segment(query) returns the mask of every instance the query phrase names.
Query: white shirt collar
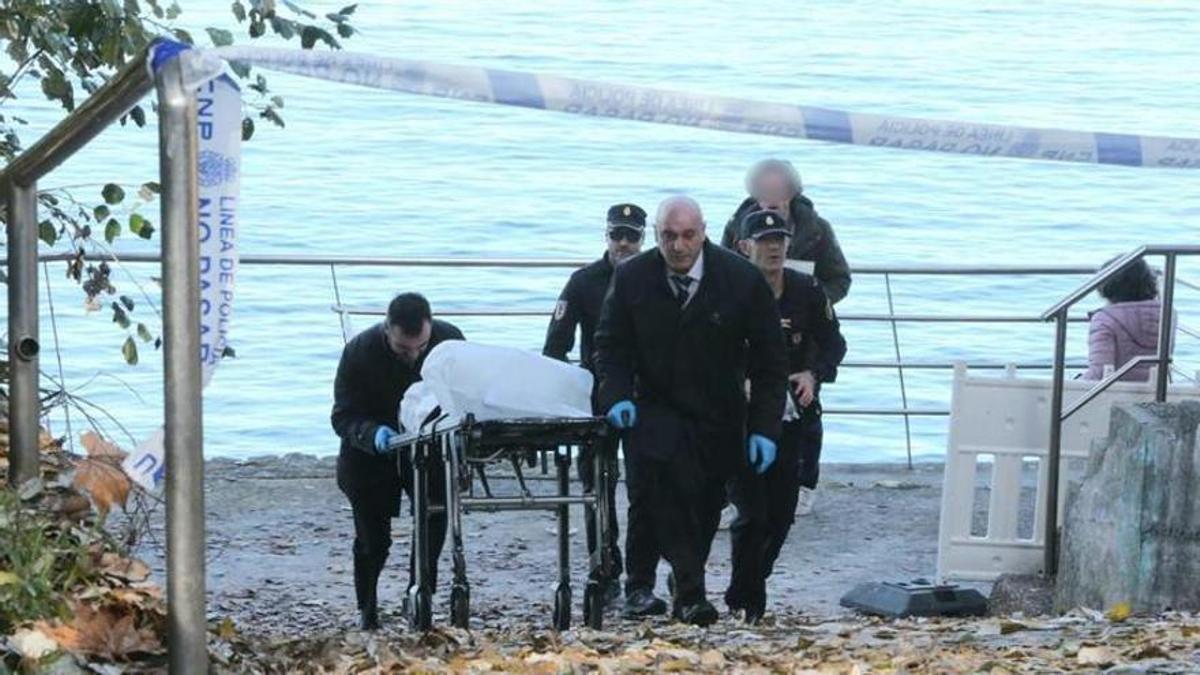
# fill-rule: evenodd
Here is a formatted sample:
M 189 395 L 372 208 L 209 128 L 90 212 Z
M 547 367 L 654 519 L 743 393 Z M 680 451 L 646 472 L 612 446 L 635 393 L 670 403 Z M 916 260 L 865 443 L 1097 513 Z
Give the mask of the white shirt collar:
M 693 281 L 688 288 L 688 303 L 696 294 L 703 276 L 704 266 L 704 252 L 702 248 L 700 252 L 686 276 L 692 279 Z M 666 274 L 669 286 L 674 289 L 671 285 L 670 278 L 676 274 L 668 267 L 666 267 Z

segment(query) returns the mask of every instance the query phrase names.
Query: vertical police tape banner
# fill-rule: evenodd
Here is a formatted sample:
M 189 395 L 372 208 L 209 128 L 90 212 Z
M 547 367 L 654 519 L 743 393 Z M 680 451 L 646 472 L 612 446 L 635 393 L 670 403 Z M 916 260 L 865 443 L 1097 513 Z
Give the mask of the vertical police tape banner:
M 241 160 L 241 101 L 239 88 L 228 76 L 222 75 L 200 85 L 196 93 L 198 118 L 197 132 L 199 143 L 197 172 L 198 192 L 197 208 L 200 245 L 201 326 L 200 333 L 203 386 L 207 386 L 217 365 L 228 349 L 228 338 L 238 260 L 236 242 Z M 161 485 L 165 475 L 165 433 L 161 426 L 124 461 L 124 468 L 127 474 L 146 489 L 152 490 Z

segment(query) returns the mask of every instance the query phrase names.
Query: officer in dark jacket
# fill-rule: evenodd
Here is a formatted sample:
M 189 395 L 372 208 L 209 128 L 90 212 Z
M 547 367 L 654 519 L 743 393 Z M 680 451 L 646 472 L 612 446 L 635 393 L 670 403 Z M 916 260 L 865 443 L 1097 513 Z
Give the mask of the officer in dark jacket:
M 613 426 L 626 431 L 627 487 L 632 499 L 643 498 L 652 504 L 659 544 L 675 575 L 673 614 L 679 620 L 703 626 L 716 621 L 717 611 L 706 599 L 704 567 L 728 477 L 745 472 L 767 470 L 774 460 L 786 390 L 786 354 L 774 300 L 764 276 L 743 258 L 707 242 L 702 212 L 694 200 L 678 195 L 661 203 L 656 219 L 657 246 L 616 268 L 596 333 L 596 365 L 601 381 L 598 399 Z M 749 378 L 752 394 L 747 405 L 744 382 Z
M 643 241 L 646 213 L 641 207 L 630 203 L 621 203 L 608 208 L 606 229 L 607 251 L 600 259 L 572 274 L 560 295 L 547 331 L 543 352 L 545 356 L 565 361 L 575 342 L 576 326 L 580 328 L 580 360 L 582 366 L 595 376 L 592 342 L 603 300 L 615 267 L 639 252 Z M 638 505 L 631 504 L 628 513 L 630 524 L 628 538 L 643 540 L 630 543 L 628 550 L 642 559 L 630 561 L 630 580 L 626 587 L 627 595 L 636 595 L 637 589 L 647 585 L 652 589 L 658 557 L 653 535 L 653 524 Z M 609 483 L 609 517 L 611 538 L 606 544 L 610 549 L 614 567 L 607 570 L 606 579 L 611 583 L 605 591 L 608 601 L 614 601 L 620 592 L 621 558 L 616 506 L 616 480 Z M 594 468 L 591 453 L 584 450 L 578 458 L 578 469 L 584 490 L 591 493 L 594 483 Z M 597 548 L 594 517 L 590 510 L 585 510 L 588 555 L 595 555 Z M 659 599 L 657 607 L 641 607 L 642 602 L 635 610 L 650 609 L 665 613 L 665 605 Z M 614 459 L 619 439 L 612 436 L 609 451 Z
M 746 190 L 750 196 L 742 202 L 725 226 L 721 245 L 734 250 L 742 221 L 749 212 L 757 210 L 772 210 L 786 214 L 793 230 L 787 253 L 788 259 L 813 262 L 813 273 L 833 304 L 839 303 L 847 294 L 851 284 L 851 275 L 847 262 L 829 222 L 818 215 L 811 200 L 802 194 L 803 187 L 799 175 L 789 161 L 768 159 L 756 163 L 746 175 Z
M 780 212 L 762 211 L 749 214 L 744 221 L 739 246 L 765 276 L 775 296 L 788 355 L 787 364 L 789 398 L 783 411 L 783 433 L 775 464 L 763 475 L 745 474 L 731 485 L 731 499 L 739 513 L 731 527 L 733 570 L 725 599 L 732 611 L 744 610 L 747 622 L 756 623 L 764 613 L 766 600 L 765 585 L 792 524 L 805 473 L 815 475 L 823 436 L 819 395 L 821 384 L 834 381 L 847 348 L 830 302 L 814 277 L 785 267 L 786 253 L 791 235 L 791 223 Z
M 402 457 L 399 473 L 395 454 L 388 450 L 388 440 L 397 434 L 399 405 L 407 388 L 421 379 L 420 372 L 426 354 L 441 341 L 464 339 L 463 334 L 452 324 L 432 318 L 429 303 L 419 294 L 407 293 L 396 296 L 389 305 L 386 320 L 360 333 L 345 346 L 336 374 L 331 424 L 342 441 L 337 464 L 337 483 L 352 505 L 355 528 L 353 552 L 356 595 L 363 630 L 378 629 L 376 586 L 391 544 L 391 518 L 398 516 L 401 492 L 408 493 L 411 506 L 413 471 L 408 457 Z M 429 568 L 436 585 L 436 565 L 447 529 L 445 512 L 431 516 L 431 536 Z M 431 501 L 445 504 L 445 479 L 436 475 L 441 463 L 435 463 L 435 474 L 430 481 Z M 410 585 L 415 578 L 415 558 L 410 550 Z

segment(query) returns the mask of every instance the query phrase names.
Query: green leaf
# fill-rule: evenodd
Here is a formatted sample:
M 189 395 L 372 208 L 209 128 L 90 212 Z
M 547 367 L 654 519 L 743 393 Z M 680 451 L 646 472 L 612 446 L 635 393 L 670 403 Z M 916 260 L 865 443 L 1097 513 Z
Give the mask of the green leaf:
M 242 126 L 242 140 L 246 141 L 250 140 L 254 133 L 255 129 L 255 125 L 252 118 L 247 117 L 243 119 Z
M 339 10 L 338 14 L 348 17 L 354 13 L 357 7 L 357 3 L 355 4 L 349 5 Z
M 124 198 L 125 194 L 123 189 L 118 185 L 112 183 L 108 183 L 103 187 L 102 192 L 103 199 L 109 204 L 116 204 L 121 202 Z
M 301 34 L 301 43 L 303 49 L 311 49 L 316 43 L 320 37 L 320 29 L 310 25 L 311 26 L 305 26 Z
M 150 342 L 153 338 L 153 337 L 148 328 L 142 323 L 137 324 L 137 334 L 140 339 L 144 342 Z
M 96 221 L 100 221 L 110 216 L 110 209 L 105 205 L 99 205 L 93 208 L 93 214 Z
M 284 108 L 284 99 L 280 96 L 272 96 L 270 100 L 272 105 L 278 108 Z
M 122 354 L 127 364 L 132 365 L 137 365 L 138 361 L 138 352 L 136 344 L 131 336 L 127 338 L 122 347 Z
M 338 35 L 344 38 L 348 38 L 352 36 L 355 32 L 352 26 L 347 23 L 339 23 L 336 28 Z
M 110 218 L 105 225 L 104 236 L 106 241 L 111 244 L 121 233 L 121 224 L 115 219 Z
M 157 194 L 161 194 L 161 187 L 159 183 L 155 181 L 150 181 L 143 183 L 142 188 L 152 193 Z
M 285 39 L 289 40 L 295 36 L 295 22 L 277 17 L 272 17 L 270 20 L 272 30 Z
M 189 45 L 194 45 L 194 40 L 190 33 L 182 29 L 173 29 L 172 32 L 175 35 L 176 39 Z
M 232 347 L 226 346 L 223 350 L 221 356 L 223 358 L 236 358 L 236 352 Z
M 44 220 L 39 223 L 39 238 L 47 244 L 53 246 L 56 242 L 58 238 L 58 232 L 54 225 L 48 220 Z
M 141 237 L 142 231 L 148 221 L 140 214 L 136 213 L 131 213 L 129 216 L 128 223 L 129 231 Z
M 142 227 L 140 231 L 138 232 L 138 236 L 144 239 L 150 239 L 155 232 L 155 228 L 147 221 Z
M 160 193 L 160 190 L 158 184 L 153 182 L 149 182 L 142 184 L 138 191 L 139 198 L 147 202 L 152 201 L 156 195 Z
M 125 310 L 116 302 L 112 302 L 111 306 L 113 310 L 113 322 L 116 323 L 123 328 L 128 328 L 131 323 Z
M 144 127 L 146 123 L 146 119 L 144 110 L 140 106 L 136 106 L 130 110 L 129 115 L 138 127 Z
M 229 66 L 238 77 L 244 79 L 249 77 L 251 69 L 249 65 L 243 62 L 235 61 L 230 61 Z
M 284 121 L 273 108 L 268 107 L 260 113 L 261 117 L 267 119 L 281 128 L 285 127 Z
M 178 4 L 173 2 L 166 10 L 166 16 L 168 20 L 174 20 L 181 14 L 181 10 Z
M 240 0 L 235 0 L 232 4 L 231 8 L 234 15 L 238 22 L 240 23 L 244 21 L 246 17 L 246 11 L 245 7 Z
M 233 36 L 231 32 L 227 30 L 210 27 L 205 29 L 214 45 L 218 47 L 227 46 L 233 44 Z
M 249 25 L 248 33 L 251 38 L 257 38 L 262 36 L 265 32 L 265 22 L 260 18 L 252 18 L 252 19 Z
M 127 310 L 132 311 L 134 310 L 134 301 L 130 297 L 126 295 L 121 295 L 119 299 L 121 303 Z

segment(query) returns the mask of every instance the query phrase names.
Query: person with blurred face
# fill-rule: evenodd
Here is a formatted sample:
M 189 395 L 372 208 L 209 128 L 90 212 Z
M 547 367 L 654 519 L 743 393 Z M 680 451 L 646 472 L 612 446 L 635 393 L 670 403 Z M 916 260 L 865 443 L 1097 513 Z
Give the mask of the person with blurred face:
M 464 339 L 462 332 L 452 324 L 432 318 L 429 302 L 418 293 L 400 293 L 389 303 L 386 320 L 358 334 L 345 345 L 336 373 L 331 423 L 341 442 L 337 465 L 337 483 L 350 502 L 356 532 L 353 545 L 354 577 L 361 629 L 378 630 L 377 582 L 386 562 L 391 544 L 391 518 L 398 517 L 401 495 L 406 492 L 412 502 L 413 468 L 407 454 L 398 459 L 390 441 L 398 434 L 399 406 L 407 389 L 421 378 L 420 371 L 427 353 L 443 341 Z M 431 533 L 428 566 L 436 587 L 437 561 L 445 539 L 447 520 L 444 510 L 430 516 Z M 435 503 L 445 505 L 444 465 L 434 462 L 434 474 L 430 480 L 430 496 Z M 415 579 L 415 558 L 410 550 L 410 586 Z
M 786 357 L 776 304 L 763 274 L 743 258 L 709 242 L 701 208 L 692 198 L 677 196 L 666 199 L 658 208 L 655 226 L 658 247 L 617 267 L 603 304 L 595 338 L 595 365 L 600 381 L 597 404 L 624 437 L 629 502 L 642 504 L 652 514 L 660 550 L 671 566 L 674 580 L 672 612 L 676 619 L 696 625 L 709 625 L 717 619 L 717 610 L 706 598 L 705 565 L 730 476 L 766 472 L 774 461 L 786 389 Z M 748 379 L 752 385 L 748 401 L 743 384 Z
M 738 247 L 763 274 L 772 291 L 780 316 L 780 326 L 787 351 L 788 398 L 782 411 L 783 425 L 782 439 L 774 465 L 763 474 L 743 474 L 730 483 L 730 499 L 738 511 L 731 528 L 733 575 L 724 599 L 732 611 L 743 611 L 746 622 L 757 623 L 766 608 L 766 582 L 798 512 L 811 511 L 813 491 L 816 485 L 823 433 L 819 392 L 822 384 L 834 381 L 847 348 L 831 305 L 817 281 L 811 276 L 786 267 L 786 255 L 793 227 L 780 211 L 756 211 L 743 219 Z
M 830 223 L 818 215 L 812 201 L 803 194 L 803 186 L 799 174 L 788 161 L 776 159 L 765 159 L 753 165 L 746 175 L 745 185 L 748 196 L 739 206 L 726 224 L 722 239 L 722 245 L 732 250 L 737 250 L 738 234 L 743 220 L 751 211 L 768 210 L 782 214 L 792 227 L 792 235 L 789 239 L 787 258 L 806 268 L 819 282 L 832 303 L 838 303 L 847 296 L 851 283 L 850 269 Z
M 646 212 L 636 204 L 620 203 L 608 208 L 605 233 L 606 252 L 600 259 L 572 274 L 557 301 L 544 342 L 543 355 L 565 362 L 575 343 L 576 328 L 579 327 L 580 365 L 595 375 L 593 359 L 593 338 L 604 297 L 615 268 L 641 251 L 646 221 Z M 632 614 L 636 616 L 665 612 L 665 603 L 651 595 L 658 559 L 652 526 L 645 514 L 631 504 L 628 516 L 628 538 L 632 543 L 626 549 L 636 549 L 644 560 L 630 560 L 629 570 L 630 580 L 626 589 L 627 599 L 635 600 Z M 620 594 L 621 556 L 615 498 L 616 480 L 609 483 L 609 504 L 610 540 L 604 543 L 610 550 L 613 566 L 605 572 L 605 597 L 607 602 L 614 602 Z M 594 461 L 590 449 L 585 449 L 578 457 L 578 470 L 584 490 L 590 493 L 594 487 Z M 589 555 L 595 555 L 598 548 L 595 519 L 591 510 L 584 510 Z M 615 460 L 619 438 L 613 436 L 607 452 Z M 648 584 L 650 599 L 637 592 Z

